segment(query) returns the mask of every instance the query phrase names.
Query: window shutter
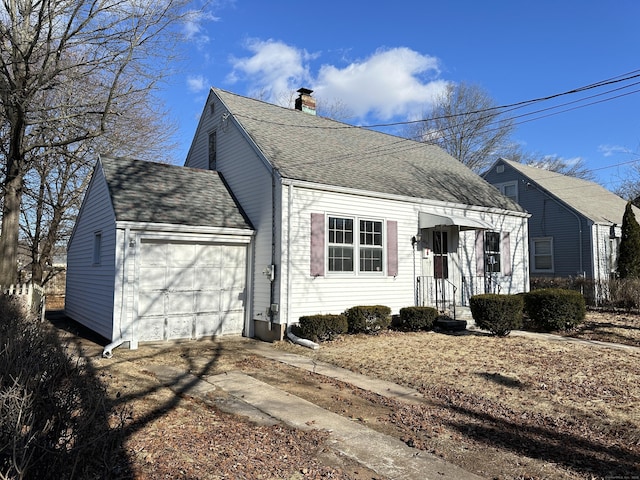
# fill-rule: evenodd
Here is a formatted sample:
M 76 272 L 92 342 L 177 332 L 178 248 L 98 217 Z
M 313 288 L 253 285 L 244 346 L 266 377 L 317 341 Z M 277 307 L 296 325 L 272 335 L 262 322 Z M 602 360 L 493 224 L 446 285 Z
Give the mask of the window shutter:
M 510 251 L 510 232 L 502 232 L 501 245 L 501 249 L 502 271 L 503 275 L 510 276 L 512 275 L 512 261 Z
M 310 275 L 315 277 L 318 276 L 324 276 L 325 260 L 325 218 L 324 214 L 311 213 L 311 218 L 310 258 Z
M 484 230 L 476 230 L 475 252 L 476 254 L 476 276 L 484 276 Z
M 397 226 L 397 221 L 387 221 L 387 276 L 398 276 L 398 249 Z

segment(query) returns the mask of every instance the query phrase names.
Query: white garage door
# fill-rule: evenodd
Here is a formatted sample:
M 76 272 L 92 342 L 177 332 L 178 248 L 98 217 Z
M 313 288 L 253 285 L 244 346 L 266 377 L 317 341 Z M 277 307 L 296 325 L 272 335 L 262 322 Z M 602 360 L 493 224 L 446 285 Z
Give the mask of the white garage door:
M 247 247 L 243 245 L 232 245 L 142 241 L 138 274 L 137 337 L 141 341 L 165 340 L 227 334 L 241 334 L 243 330 L 244 316 Z

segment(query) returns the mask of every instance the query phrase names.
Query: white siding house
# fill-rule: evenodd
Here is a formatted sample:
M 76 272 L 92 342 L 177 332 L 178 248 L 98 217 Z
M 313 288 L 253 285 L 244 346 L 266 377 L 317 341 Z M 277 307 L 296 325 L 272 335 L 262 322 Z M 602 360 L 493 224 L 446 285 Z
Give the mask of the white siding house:
M 210 92 L 192 143 L 185 166 L 219 171 L 256 232 L 251 267 L 249 308 L 252 326 L 247 332 L 264 339 L 282 338 L 286 326 L 297 322 L 301 315 L 341 312 L 354 305 L 383 304 L 396 313 L 404 306 L 433 305 L 443 310 L 467 304 L 469 296 L 482 292 L 514 293 L 528 290 L 529 280 L 527 230 L 527 213 L 516 203 L 507 198 L 440 148 L 337 122 L 314 115 L 311 91 L 301 89 L 296 109 L 283 108 L 214 88 Z
M 253 230 L 226 187 L 219 173 L 128 159 L 103 157 L 97 163 L 68 246 L 68 262 L 65 312 L 68 316 L 100 334 L 110 343 L 105 352 L 126 341 L 134 349 L 140 341 L 155 341 L 229 334 L 250 334 L 250 311 L 245 304 L 250 293 L 247 278 Z

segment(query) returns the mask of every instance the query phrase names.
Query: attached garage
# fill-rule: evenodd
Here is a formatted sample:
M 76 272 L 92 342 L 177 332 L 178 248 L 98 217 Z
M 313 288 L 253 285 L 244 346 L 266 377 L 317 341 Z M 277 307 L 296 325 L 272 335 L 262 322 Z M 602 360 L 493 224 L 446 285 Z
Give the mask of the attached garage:
M 67 290 L 64 308 L 68 316 L 104 336 L 108 343 L 104 353 L 125 342 L 133 349 L 141 342 L 192 339 L 221 335 L 251 335 L 250 313 L 247 300 L 250 294 L 248 259 L 253 249 L 254 230 L 217 172 L 128 159 L 102 157 L 96 165 L 68 247 Z
M 199 338 L 216 335 L 242 334 L 244 327 L 247 245 L 242 245 L 171 242 L 157 241 L 140 241 L 140 263 L 137 282 L 138 286 L 137 316 L 140 341 L 168 340 L 180 338 Z

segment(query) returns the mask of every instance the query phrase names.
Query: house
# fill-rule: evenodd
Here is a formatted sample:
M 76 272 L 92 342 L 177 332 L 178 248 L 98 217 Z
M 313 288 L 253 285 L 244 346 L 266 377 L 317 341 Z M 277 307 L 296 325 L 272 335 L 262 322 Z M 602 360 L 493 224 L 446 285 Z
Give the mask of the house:
M 122 159 L 100 158 L 69 245 L 67 314 L 101 333 L 115 345 L 126 340 L 134 347 L 140 341 L 232 333 L 269 340 L 281 339 L 303 314 L 339 313 L 354 305 L 386 305 L 395 313 L 405 306 L 432 305 L 444 311 L 467 304 L 471 295 L 482 292 L 516 293 L 529 289 L 527 212 L 440 148 L 317 116 L 311 90 L 300 89 L 295 109 L 284 108 L 214 88 L 210 91 L 183 168 Z
M 530 274 L 532 278 L 539 277 L 549 278 L 580 277 L 594 281 L 594 285 L 605 285 L 611 276 L 615 275 L 622 222 L 626 201 L 596 183 L 519 163 L 501 158 L 495 162 L 483 177 L 531 214 L 529 221 Z M 640 210 L 634 208 L 637 216 Z
M 229 334 L 242 334 L 248 322 L 245 300 L 250 294 L 246 283 L 250 247 L 254 230 L 217 172 L 119 158 L 101 157 L 96 165 L 68 245 L 65 314 L 111 341 L 105 352 L 126 341 L 134 349 L 139 342 Z
M 249 303 L 254 326 L 250 334 L 263 338 L 281 338 L 287 325 L 297 322 L 300 316 L 321 313 L 339 313 L 354 305 L 381 304 L 389 306 L 395 314 L 403 307 L 417 304 L 438 306 L 443 311 L 466 303 L 472 294 L 486 291 L 519 292 L 528 289 L 527 213 L 440 148 L 315 116 L 315 100 L 308 89 L 300 89 L 295 109 L 283 108 L 214 88 L 210 92 L 186 160 L 185 166 L 219 171 L 256 230 L 251 282 L 253 297 Z

